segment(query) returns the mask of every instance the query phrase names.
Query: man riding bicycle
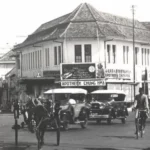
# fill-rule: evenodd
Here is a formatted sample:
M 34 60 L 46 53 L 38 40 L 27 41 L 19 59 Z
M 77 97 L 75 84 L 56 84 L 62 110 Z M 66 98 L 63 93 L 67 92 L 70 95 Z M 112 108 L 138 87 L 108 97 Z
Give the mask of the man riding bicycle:
M 146 110 L 144 120 L 144 127 L 145 129 L 146 120 L 148 116 L 147 115 L 149 112 L 149 107 L 147 95 L 144 94 L 144 92 L 143 88 L 139 88 L 139 95 L 138 93 L 135 97 L 134 107 L 135 113 L 135 127 L 137 125 L 138 117 L 139 110 Z M 137 134 L 137 127 L 136 130 L 135 134 Z M 145 132 L 143 128 L 143 134 Z

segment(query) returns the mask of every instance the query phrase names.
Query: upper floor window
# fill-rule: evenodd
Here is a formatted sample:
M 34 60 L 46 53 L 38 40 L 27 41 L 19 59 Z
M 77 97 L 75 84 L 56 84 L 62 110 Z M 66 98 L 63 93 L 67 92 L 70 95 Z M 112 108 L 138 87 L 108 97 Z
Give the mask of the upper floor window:
M 85 62 L 91 62 L 92 61 L 91 58 L 91 45 L 89 43 L 88 45 L 84 45 L 85 57 Z
M 62 58 L 61 57 L 62 55 L 61 50 L 61 46 L 58 46 L 58 64 L 62 63 Z
M 49 54 L 49 48 L 45 48 L 45 61 L 46 67 L 50 65 L 50 64 L 49 61 L 50 63 Z
M 110 50 L 110 45 L 107 45 L 107 62 L 110 63 L 110 52 L 111 48 Z
M 135 64 L 139 64 L 138 59 L 139 48 L 137 47 L 135 47 Z
M 144 48 L 142 48 L 142 65 L 144 65 Z
M 129 46 L 123 46 L 123 64 L 128 64 L 129 62 Z
M 57 65 L 57 47 L 55 45 L 54 50 L 54 65 Z
M 82 54 L 81 45 L 75 45 L 75 62 L 82 62 Z
M 112 45 L 113 58 L 112 63 L 116 63 L 116 45 Z
M 42 65 L 42 53 L 40 49 L 39 54 L 39 66 L 41 69 Z
M 150 64 L 150 60 L 149 62 L 150 56 L 150 52 L 148 48 L 147 51 L 147 64 L 149 67 Z
M 54 65 L 60 65 L 58 64 L 62 63 L 62 51 L 61 46 L 57 46 L 59 47 L 55 46 L 54 49 Z

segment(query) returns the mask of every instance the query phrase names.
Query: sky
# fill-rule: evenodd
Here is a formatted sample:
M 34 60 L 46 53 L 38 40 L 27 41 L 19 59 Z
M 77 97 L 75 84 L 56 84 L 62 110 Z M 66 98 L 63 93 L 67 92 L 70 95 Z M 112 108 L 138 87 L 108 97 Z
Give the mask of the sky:
M 85 2 L 90 4 L 98 10 L 104 12 L 109 13 L 120 16 L 130 18 L 132 19 L 132 5 L 135 5 L 135 19 L 139 20 L 140 21 L 150 21 L 150 0 L 0 0 L 0 53 L 4 53 L 10 50 L 13 46 L 22 42 L 27 38 L 27 36 L 31 34 L 42 24 L 49 21 L 66 14 L 72 12 L 76 7 L 82 3 L 86 3 Z

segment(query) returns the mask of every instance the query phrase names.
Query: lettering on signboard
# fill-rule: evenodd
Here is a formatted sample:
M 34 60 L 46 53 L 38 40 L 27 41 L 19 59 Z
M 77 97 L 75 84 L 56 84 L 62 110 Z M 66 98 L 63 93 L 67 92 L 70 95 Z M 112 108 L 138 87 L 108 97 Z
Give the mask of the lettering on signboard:
M 125 79 L 131 79 L 131 70 L 125 69 L 106 69 L 105 72 L 105 77 L 108 78 L 115 78 L 118 79 L 116 78 Z
M 105 80 L 95 80 L 91 81 L 61 81 L 61 86 L 105 86 L 106 85 Z

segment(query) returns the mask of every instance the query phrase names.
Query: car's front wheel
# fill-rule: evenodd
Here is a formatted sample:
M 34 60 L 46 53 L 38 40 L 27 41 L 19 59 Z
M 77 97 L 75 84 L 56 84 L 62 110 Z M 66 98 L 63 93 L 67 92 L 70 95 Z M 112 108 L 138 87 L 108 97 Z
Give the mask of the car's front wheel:
M 107 124 L 110 125 L 112 122 L 111 118 L 108 118 L 107 120 Z
M 80 124 L 81 125 L 81 129 L 82 127 L 83 129 L 87 127 L 88 120 L 88 116 L 86 112 L 84 115 L 84 119 L 82 120 Z
M 69 129 L 69 125 L 68 120 L 66 115 L 63 115 L 62 120 L 63 122 L 62 127 L 63 125 L 63 130 L 67 131 Z
M 86 128 L 87 126 L 87 119 L 85 119 L 83 123 L 82 121 L 80 124 L 82 129 Z
M 96 121 L 97 124 L 100 124 L 101 122 L 100 118 L 99 120 L 98 118 Z
M 125 124 L 126 122 L 126 118 L 122 118 L 121 120 L 122 124 Z

